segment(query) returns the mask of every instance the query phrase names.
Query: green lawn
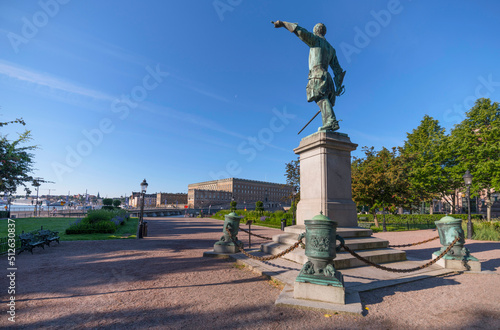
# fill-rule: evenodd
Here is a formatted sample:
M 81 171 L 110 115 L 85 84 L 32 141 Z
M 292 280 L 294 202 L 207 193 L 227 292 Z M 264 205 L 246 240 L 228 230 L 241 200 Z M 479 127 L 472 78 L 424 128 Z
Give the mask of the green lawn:
M 17 236 L 23 232 L 21 231 L 28 232 L 39 230 L 43 225 L 43 229 L 46 229 L 59 232 L 60 239 L 63 241 L 90 240 L 102 240 L 126 238 L 135 238 L 136 236 L 138 222 L 138 218 L 131 218 L 113 234 L 85 234 L 65 235 L 65 229 L 69 227 L 70 223 L 75 221 L 77 219 L 65 218 L 21 218 L 15 219 L 16 231 Z M 7 219 L 0 220 L 0 237 L 7 237 Z

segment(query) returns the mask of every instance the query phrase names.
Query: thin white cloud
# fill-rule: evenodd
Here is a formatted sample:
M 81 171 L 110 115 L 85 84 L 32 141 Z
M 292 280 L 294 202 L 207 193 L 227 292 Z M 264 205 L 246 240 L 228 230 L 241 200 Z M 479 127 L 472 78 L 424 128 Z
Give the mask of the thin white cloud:
M 45 73 L 38 72 L 31 69 L 24 68 L 5 61 L 0 61 L 0 74 L 14 79 L 43 86 L 73 94 L 75 94 L 98 100 L 100 100 L 112 102 L 115 98 L 107 94 L 80 86 L 56 77 L 51 76 Z
M 171 78 L 172 78 L 180 82 L 183 87 L 194 91 L 200 94 L 214 99 L 220 101 L 227 103 L 230 103 L 231 101 L 224 97 L 208 91 L 195 87 L 193 86 L 197 84 L 199 84 L 198 83 L 185 78 L 186 77 L 181 77 L 174 74 L 171 74 Z
M 249 137 L 238 133 L 234 131 L 229 130 L 223 127 L 216 122 L 207 118 L 200 116 L 184 112 L 168 107 L 145 102 L 140 105 L 140 108 L 146 111 L 154 114 L 172 118 L 188 123 L 191 126 L 196 126 L 200 127 L 243 140 L 247 140 Z M 289 153 L 289 149 L 282 148 L 270 143 L 265 143 L 261 141 L 259 142 L 271 148 Z

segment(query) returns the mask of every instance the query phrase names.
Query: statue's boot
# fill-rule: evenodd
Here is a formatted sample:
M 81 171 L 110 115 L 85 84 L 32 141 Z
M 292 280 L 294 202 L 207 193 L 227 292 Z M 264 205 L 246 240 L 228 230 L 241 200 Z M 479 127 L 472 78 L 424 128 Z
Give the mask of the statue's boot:
M 340 128 L 337 120 L 331 120 L 325 125 L 321 127 L 320 128 L 319 130 L 333 131 L 337 131 Z

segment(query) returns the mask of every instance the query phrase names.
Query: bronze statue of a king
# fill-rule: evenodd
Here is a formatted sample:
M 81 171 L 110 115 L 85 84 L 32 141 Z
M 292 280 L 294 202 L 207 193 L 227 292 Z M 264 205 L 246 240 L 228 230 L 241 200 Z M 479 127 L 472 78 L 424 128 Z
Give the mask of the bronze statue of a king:
M 320 109 L 316 115 L 321 111 L 323 126 L 318 130 L 331 131 L 335 131 L 339 129 L 339 125 L 333 110 L 336 96 L 343 94 L 345 88 L 342 84 L 345 73 L 339 65 L 335 50 L 325 38 L 326 28 L 324 24 L 320 23 L 315 25 L 312 33 L 301 27 L 295 23 L 291 23 L 277 20 L 279 21 L 272 22 L 276 28 L 284 27 L 289 31 L 295 34 L 306 44 L 310 47 L 309 60 L 309 68 L 308 83 L 306 89 L 308 102 L 315 101 Z M 328 70 L 329 65 L 335 76 L 333 80 Z

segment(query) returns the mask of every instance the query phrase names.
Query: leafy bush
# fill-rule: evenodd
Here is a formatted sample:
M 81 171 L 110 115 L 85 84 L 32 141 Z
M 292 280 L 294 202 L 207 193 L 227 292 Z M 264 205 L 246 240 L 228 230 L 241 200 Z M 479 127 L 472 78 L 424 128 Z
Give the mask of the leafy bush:
M 98 210 L 94 210 L 88 211 L 87 215 L 85 218 L 91 223 L 99 222 L 100 221 L 107 221 L 111 220 L 115 215 L 116 217 L 114 210 L 111 210 L 102 209 Z
M 78 219 L 69 226 L 66 230 L 66 234 L 77 234 L 100 233 L 114 233 L 120 225 L 125 225 L 125 219 L 129 219 L 129 214 L 124 210 L 120 209 L 116 210 L 102 210 L 93 210 L 89 211 L 84 219 Z
M 262 201 L 257 201 L 256 204 L 255 211 L 260 212 L 260 213 L 264 212 L 264 208 L 263 203 Z
M 489 222 L 485 221 L 483 222 L 473 223 L 473 239 L 477 240 L 494 241 L 500 241 L 500 222 Z M 466 232 L 466 223 L 465 227 L 464 231 Z
M 108 206 L 112 206 L 113 204 L 113 199 L 109 198 L 104 198 L 103 201 L 103 205 Z
M 117 208 L 121 205 L 121 201 L 119 200 L 113 200 L 113 201 L 112 203 L 115 208 Z
M 104 233 L 113 233 L 117 230 L 117 226 L 114 222 L 110 221 L 102 221 L 91 223 L 86 219 L 84 219 L 79 222 L 71 224 L 66 230 L 66 235 L 75 234 L 81 234 Z
M 282 211 L 278 211 L 274 212 L 266 211 L 263 212 L 251 210 L 246 211 L 242 210 L 238 210 L 237 212 L 239 215 L 245 217 L 240 221 L 244 223 L 249 220 L 251 220 L 255 223 L 257 223 L 277 228 L 281 228 L 281 219 L 286 219 L 288 226 L 292 225 L 293 215 L 290 213 L 286 213 Z M 230 213 L 228 209 L 219 211 L 212 217 L 220 220 L 224 220 L 226 215 Z
M 386 223 L 407 223 L 405 222 L 425 224 L 423 223 L 438 221 L 446 215 L 440 214 L 401 214 L 385 214 Z M 372 214 L 358 214 L 358 222 L 373 222 L 374 218 Z M 452 214 L 449 215 L 457 219 L 467 220 L 467 214 Z M 482 216 L 479 214 L 472 214 L 471 217 L 473 219 L 482 219 Z M 377 214 L 377 219 L 381 222 L 384 216 L 383 214 Z

